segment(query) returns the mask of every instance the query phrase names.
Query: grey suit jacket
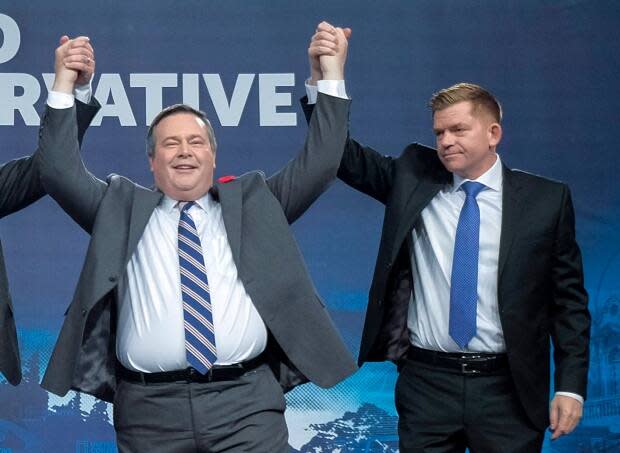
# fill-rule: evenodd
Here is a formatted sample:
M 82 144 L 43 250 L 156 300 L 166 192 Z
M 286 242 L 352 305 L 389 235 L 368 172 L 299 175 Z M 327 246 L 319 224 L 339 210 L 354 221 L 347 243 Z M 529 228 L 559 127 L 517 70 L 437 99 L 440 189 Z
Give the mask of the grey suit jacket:
M 333 385 L 356 370 L 355 363 L 334 327 L 307 273 L 303 260 L 289 227 L 335 179 L 347 135 L 349 101 L 321 95 L 301 153 L 270 179 L 259 172 L 249 173 L 227 183 L 216 183 L 211 191 L 221 204 L 224 223 L 238 273 L 248 293 L 268 328 L 270 335 L 268 350 L 270 366 L 285 390 L 308 380 L 325 387 Z M 118 294 L 122 293 L 121 278 L 151 215 L 163 194 L 143 187 L 117 175 L 111 175 L 106 182 L 97 179 L 85 169 L 78 153 L 75 124 L 71 119 L 71 110 L 48 109 L 43 121 L 38 158 L 42 180 L 46 189 L 72 218 L 91 234 L 91 240 L 79 282 L 43 381 L 43 388 L 63 396 L 70 388 L 92 394 L 104 400 L 113 401 L 116 384 L 115 374 L 116 312 Z
M 33 158 L 25 157 L 10 161 L 0 166 L 0 218 L 22 209 L 35 202 L 46 194 L 39 178 L 38 169 Z M 15 325 L 13 317 L 13 311 L 1 244 L 0 246 L 0 370 L 11 384 L 16 385 L 21 381 L 21 365 Z M 76 107 L 77 123 L 77 136 L 79 143 L 98 108 L 78 102 Z

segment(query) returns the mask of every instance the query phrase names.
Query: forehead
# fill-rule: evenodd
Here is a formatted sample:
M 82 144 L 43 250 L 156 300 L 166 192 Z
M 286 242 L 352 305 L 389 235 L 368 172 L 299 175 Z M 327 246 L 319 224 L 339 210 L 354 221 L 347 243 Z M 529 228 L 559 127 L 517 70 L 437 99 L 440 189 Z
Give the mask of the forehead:
M 185 112 L 180 112 L 168 116 L 162 119 L 157 125 L 154 130 L 158 137 L 161 138 L 178 135 L 194 134 L 207 135 L 207 128 L 205 122 L 197 116 L 193 114 Z
M 435 112 L 433 116 L 433 123 L 435 127 L 447 125 L 465 121 L 471 121 L 473 118 L 473 105 L 471 101 L 462 101 Z

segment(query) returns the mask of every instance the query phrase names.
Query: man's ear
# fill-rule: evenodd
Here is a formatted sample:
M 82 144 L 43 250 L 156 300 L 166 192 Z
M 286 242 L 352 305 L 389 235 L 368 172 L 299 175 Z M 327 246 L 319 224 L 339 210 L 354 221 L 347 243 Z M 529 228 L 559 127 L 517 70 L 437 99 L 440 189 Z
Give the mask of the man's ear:
M 502 136 L 502 129 L 500 123 L 495 122 L 490 124 L 488 130 L 489 147 L 496 147 L 501 140 Z
M 153 172 L 153 157 L 150 157 L 149 155 L 149 163 L 150 171 Z

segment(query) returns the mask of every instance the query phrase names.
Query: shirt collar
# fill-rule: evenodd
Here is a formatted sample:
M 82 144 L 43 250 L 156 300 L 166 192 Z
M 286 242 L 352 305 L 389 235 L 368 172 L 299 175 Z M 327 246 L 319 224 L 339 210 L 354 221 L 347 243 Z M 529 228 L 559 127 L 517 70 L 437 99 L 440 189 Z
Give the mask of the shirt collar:
M 456 174 L 453 173 L 453 182 L 451 190 L 452 192 L 456 192 L 465 181 L 474 181 L 482 183 L 490 190 L 501 191 L 503 179 L 503 174 L 501 160 L 498 154 L 496 160 L 492 167 L 475 180 L 465 179 Z
M 167 213 L 171 213 L 178 208 L 180 202 L 166 195 L 165 194 L 161 201 L 159 206 Z M 209 192 L 207 192 L 204 196 L 196 200 L 195 199 L 195 204 L 200 207 L 203 211 L 208 212 L 209 209 L 213 201 Z

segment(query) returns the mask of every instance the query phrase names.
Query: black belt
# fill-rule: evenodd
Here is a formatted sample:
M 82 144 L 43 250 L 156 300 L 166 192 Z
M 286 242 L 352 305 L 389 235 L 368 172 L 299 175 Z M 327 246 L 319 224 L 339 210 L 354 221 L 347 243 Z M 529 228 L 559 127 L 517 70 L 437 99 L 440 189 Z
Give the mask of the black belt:
M 508 359 L 506 354 L 482 353 L 451 353 L 429 350 L 410 346 L 407 354 L 407 358 L 415 361 L 448 369 L 465 375 L 478 374 L 488 374 L 508 369 Z
M 117 376 L 122 379 L 132 382 L 145 384 L 179 382 L 192 382 L 203 383 L 219 381 L 233 380 L 238 378 L 247 372 L 256 368 L 266 362 L 263 353 L 258 356 L 246 361 L 230 365 L 215 365 L 206 374 L 202 374 L 193 367 L 189 367 L 185 369 L 172 371 L 147 373 L 134 371 L 128 369 L 119 364 L 117 367 Z

